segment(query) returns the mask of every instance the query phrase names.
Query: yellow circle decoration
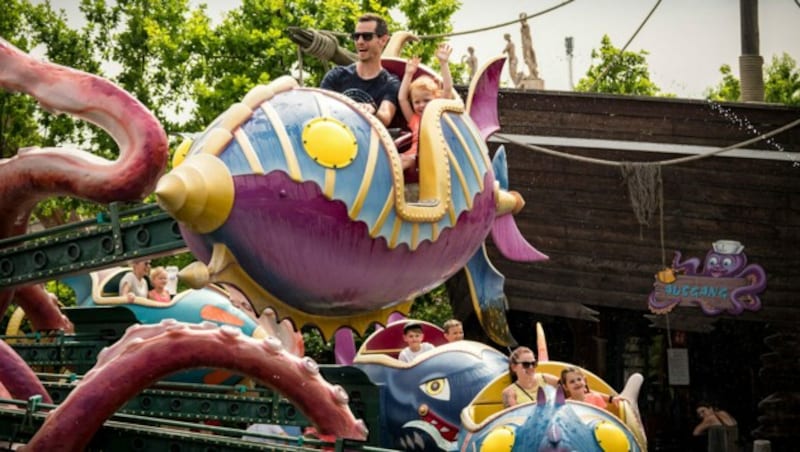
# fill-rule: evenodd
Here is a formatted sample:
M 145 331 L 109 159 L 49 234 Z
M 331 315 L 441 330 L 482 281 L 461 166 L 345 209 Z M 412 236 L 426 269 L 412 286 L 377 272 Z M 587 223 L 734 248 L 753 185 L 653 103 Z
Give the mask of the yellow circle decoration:
M 631 445 L 626 434 L 618 426 L 606 421 L 601 421 L 594 426 L 594 435 L 598 444 L 604 452 L 626 452 L 631 450 Z
M 513 429 L 507 426 L 503 426 L 496 428 L 488 434 L 482 443 L 480 448 L 480 452 L 510 452 L 513 447 L 515 439 L 515 433 Z
M 308 155 L 319 164 L 328 168 L 341 168 L 350 164 L 356 157 L 358 145 L 356 137 L 347 125 L 331 117 L 319 117 L 308 122 L 304 127 L 302 134 L 303 146 Z

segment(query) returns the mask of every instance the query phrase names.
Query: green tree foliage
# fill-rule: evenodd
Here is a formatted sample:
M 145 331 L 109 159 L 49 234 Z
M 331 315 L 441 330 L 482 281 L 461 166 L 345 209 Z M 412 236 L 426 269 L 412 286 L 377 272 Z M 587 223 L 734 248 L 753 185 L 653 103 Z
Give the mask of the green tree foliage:
M 399 9 L 408 19 L 405 25 L 397 29 L 409 30 L 420 36 L 435 36 L 444 35 L 453 32 L 450 20 L 441 21 L 441 17 L 449 18 L 461 7 L 461 2 L 454 0 L 408 0 L 401 3 Z M 432 39 L 423 39 L 409 45 L 405 48 L 403 54 L 407 57 L 418 55 L 425 64 L 431 65 L 436 48 L 445 38 L 434 38 Z M 466 63 L 451 60 L 450 68 L 454 83 L 467 83 L 469 79 L 468 68 Z M 431 67 L 438 69 L 435 65 Z
M 410 0 L 401 3 L 399 10 L 409 19 L 403 29 L 412 31 L 419 36 L 427 36 L 449 34 L 452 30 L 452 26 L 449 21 L 436 20 L 440 17 L 450 17 L 460 8 L 460 2 L 452 1 Z M 418 55 L 425 61 L 430 61 L 434 54 L 437 47 L 441 41 L 440 39 L 424 39 L 408 46 L 404 53 L 409 56 Z
M 308 327 L 302 330 L 305 351 L 305 355 L 314 359 L 317 363 L 324 364 L 335 364 L 335 356 L 334 352 L 335 342 L 332 338 L 328 338 L 327 343 L 323 338 L 320 332 L 314 328 Z
M 298 48 L 284 31 L 290 26 L 338 33 L 340 46 L 354 50 L 348 34 L 353 30 L 358 17 L 365 12 L 375 12 L 387 18 L 391 31 L 408 30 L 420 35 L 450 32 L 449 18 L 459 7 L 458 0 L 388 0 L 363 2 L 354 0 L 334 0 L 323 2 L 312 0 L 283 1 L 279 0 L 243 0 L 240 7 L 229 12 L 214 30 L 197 29 L 193 40 L 204 43 L 204 50 L 195 61 L 191 71 L 194 80 L 193 97 L 195 108 L 191 119 L 186 125 L 187 130 L 201 129 L 234 102 L 242 98 L 247 91 L 257 84 L 264 84 L 286 74 L 297 75 L 299 59 Z M 306 85 L 317 86 L 330 65 L 309 55 L 302 55 L 303 80 Z M 437 41 L 425 40 L 414 51 L 428 61 L 433 55 Z M 399 24 L 392 19 L 389 10 L 397 6 L 409 19 L 408 24 Z
M 50 61 L 105 76 L 118 84 L 150 108 L 173 138 L 178 131 L 199 131 L 257 84 L 262 84 L 292 72 L 298 61 L 298 49 L 284 31 L 290 26 L 340 32 L 342 45 L 353 48 L 348 36 L 360 14 L 367 11 L 377 12 L 387 18 L 393 31 L 407 29 L 419 35 L 450 32 L 449 20 L 460 4 L 458 0 L 332 0 L 324 2 L 313 0 L 242 0 L 239 6 L 227 12 L 215 26 L 203 6 L 191 7 L 188 0 L 117 0 L 81 0 L 82 28 L 75 30 L 69 27 L 62 12 L 55 12 L 49 1 L 36 5 L 30 0 L 11 0 L 0 20 L 0 34 L 25 50 L 40 46 Z M 68 117 L 43 117 L 44 113 L 31 113 L 29 100 L 14 115 L 16 130 L 25 129 L 29 132 L 13 134 L 27 143 L 3 148 L 4 156 L 11 156 L 23 145 L 75 143 L 107 158 L 114 158 L 119 151 L 105 134 L 88 132 L 84 125 Z M 307 84 L 316 85 L 328 68 L 326 63 L 306 55 L 302 62 Z M 415 51 L 429 60 L 438 41 L 424 40 Z M 408 23 L 400 24 L 391 19 L 391 9 L 397 9 L 408 17 Z
M 416 298 L 409 313 L 411 318 L 422 319 L 441 326 L 444 322 L 452 317 L 453 313 L 448 294 L 445 285 L 442 285 L 433 290 Z
M 43 50 L 45 59 L 59 64 L 91 73 L 100 73 L 101 64 L 98 55 L 93 54 L 90 48 L 83 44 L 84 35 L 68 26 L 66 17 L 63 11 L 55 12 L 49 2 L 27 8 L 26 15 L 33 43 L 38 43 Z M 57 146 L 66 143 L 81 146 L 88 146 L 89 150 L 102 154 L 101 147 L 90 144 L 92 137 L 96 136 L 96 129 L 88 123 L 77 120 L 67 115 L 55 115 L 45 111 L 37 113 L 38 123 L 44 146 Z M 114 154 L 105 154 L 113 157 Z
M 765 102 L 777 103 L 794 106 L 800 106 L 800 69 L 798 69 L 796 61 L 784 52 L 781 57 L 773 56 L 771 62 L 765 69 Z
M 715 101 L 738 101 L 741 95 L 741 89 L 739 81 L 733 74 L 730 65 L 725 64 L 720 67 L 720 71 L 723 76 L 723 80 L 714 88 L 708 89 L 705 94 L 707 99 Z
M 780 57 L 773 56 L 770 63 L 764 67 L 764 96 L 766 102 L 795 106 L 800 106 L 800 71 L 795 60 L 785 52 Z M 719 68 L 724 79 L 715 87 L 706 90 L 705 95 L 707 99 L 717 101 L 739 101 L 741 97 L 740 80 L 733 73 L 730 66 L 726 64 Z
M 606 93 L 630 95 L 653 96 L 657 95 L 661 90 L 650 79 L 646 56 L 648 52 L 643 50 L 637 53 L 628 51 L 621 52 L 618 48 L 614 47 L 608 35 L 604 35 L 601 41 L 601 46 L 599 50 L 593 49 L 591 54 L 593 62 L 587 71 L 586 76 L 580 79 L 575 89 L 576 91 Z M 598 60 L 595 64 L 594 60 Z
M 94 44 L 94 52 L 116 73 L 110 78 L 150 108 L 169 133 L 181 125 L 175 118 L 181 114 L 191 92 L 188 70 L 193 62 L 194 38 L 198 28 L 207 34 L 211 23 L 202 9 L 190 11 L 188 0 L 167 0 L 155 2 L 148 0 L 118 0 L 112 3 L 101 0 L 82 0 L 80 8 L 88 22 L 83 31 L 84 37 Z M 114 144 L 106 141 L 104 148 L 115 148 Z

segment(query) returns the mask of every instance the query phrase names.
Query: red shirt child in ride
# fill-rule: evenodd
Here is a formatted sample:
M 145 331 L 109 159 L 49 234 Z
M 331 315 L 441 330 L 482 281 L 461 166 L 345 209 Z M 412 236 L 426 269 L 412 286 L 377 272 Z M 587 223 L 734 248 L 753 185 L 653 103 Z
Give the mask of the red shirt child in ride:
M 591 404 L 607 410 L 609 404 L 618 404 L 622 397 L 610 395 L 607 396 L 590 390 L 586 381 L 586 377 L 580 369 L 573 367 L 568 367 L 562 370 L 559 382 L 569 400 L 575 400 Z
M 422 75 L 413 79 L 419 67 L 420 57 L 413 57 L 407 62 L 404 75 L 399 89 L 398 100 L 401 110 L 408 124 L 408 128 L 412 133 L 412 143 L 409 150 L 401 154 L 402 169 L 412 168 L 416 164 L 417 149 L 419 138 L 419 129 L 421 116 L 427 104 L 432 100 L 438 98 L 453 99 L 453 85 L 448 63 L 452 49 L 448 44 L 444 43 L 438 46 L 435 56 L 440 62 L 442 78 L 442 86 L 430 76 Z
M 153 285 L 153 289 L 149 291 L 148 298 L 157 301 L 167 303 L 171 302 L 171 296 L 166 287 L 168 280 L 168 273 L 164 267 L 159 266 L 153 269 L 150 273 L 150 280 Z

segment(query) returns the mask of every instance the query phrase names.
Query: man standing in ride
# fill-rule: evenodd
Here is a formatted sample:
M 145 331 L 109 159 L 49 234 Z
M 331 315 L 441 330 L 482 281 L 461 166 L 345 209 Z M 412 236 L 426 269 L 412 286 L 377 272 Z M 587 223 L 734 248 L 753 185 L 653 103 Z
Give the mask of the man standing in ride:
M 386 127 L 390 124 L 397 109 L 398 101 L 397 96 L 400 84 L 399 78 L 383 69 L 381 63 L 381 54 L 389 39 L 387 22 L 377 14 L 368 13 L 361 16 L 358 20 L 355 31 L 352 35 L 358 58 L 357 62 L 348 66 L 337 66 L 330 70 L 322 80 L 321 88 L 339 92 L 344 94 L 358 102 L 367 113 L 374 114 Z

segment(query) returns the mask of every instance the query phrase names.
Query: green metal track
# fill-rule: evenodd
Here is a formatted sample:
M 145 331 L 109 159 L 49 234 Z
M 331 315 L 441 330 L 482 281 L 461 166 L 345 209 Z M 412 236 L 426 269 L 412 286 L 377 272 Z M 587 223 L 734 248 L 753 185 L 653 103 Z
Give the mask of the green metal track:
M 286 400 L 265 388 L 248 389 L 243 386 L 207 385 L 163 382 L 144 391 L 128 402 L 120 411 L 124 413 L 187 421 L 214 420 L 222 422 L 263 423 L 303 426 L 310 425 L 309 421 Z M 117 335 L 99 331 L 76 335 L 57 333 L 48 335 L 30 334 L 22 336 L 0 336 L 0 340 L 12 339 L 10 345 L 32 368 L 56 372 L 49 374 L 40 374 L 40 379 L 46 386 L 54 402 L 58 403 L 64 400 L 74 387 L 73 382 L 94 366 L 97 356 L 103 348 L 110 345 L 118 339 Z M 321 365 L 320 371 L 325 380 L 332 384 L 338 384 L 348 392 L 350 409 L 356 417 L 364 420 L 371 428 L 368 443 L 373 445 L 384 444 L 389 439 L 379 436 L 384 434 L 379 427 L 379 388 L 359 369 L 347 366 Z M 121 324 L 128 324 L 129 319 L 121 319 Z M 63 374 L 64 370 L 68 370 L 71 374 Z M 74 308 L 75 313 L 82 308 Z
M 90 442 L 87 451 L 143 452 L 152 451 L 206 452 L 243 451 L 253 450 L 286 452 L 330 450 L 339 452 L 343 451 L 390 452 L 390 450 L 373 447 L 360 442 L 344 440 L 337 440 L 334 444 L 307 438 L 256 434 L 235 428 L 217 427 L 177 421 L 121 414 L 116 414 L 103 425 Z M 12 450 L 12 444 L 23 444 L 28 442 L 43 424 L 47 410 L 51 410 L 56 405 L 40 404 L 33 397 L 25 407 L 25 402 L 0 399 L 0 450 Z M 268 442 L 256 442 L 244 439 L 245 434 L 249 437 L 259 437 Z M 9 408 L 5 404 L 19 405 L 21 408 Z
M 162 381 L 143 391 L 127 402 L 117 413 L 138 416 L 148 419 L 154 418 L 190 422 L 215 421 L 227 426 L 260 423 L 304 427 L 311 425 L 308 419 L 280 394 L 263 387 L 248 388 L 243 385 L 234 386 L 194 384 Z M 379 427 L 380 395 L 379 390 L 362 371 L 354 367 L 323 365 L 319 368 L 326 381 L 342 386 L 348 392 L 350 409 L 357 418 L 363 419 L 369 428 L 370 433 L 365 445 L 377 446 L 388 441 Z M 55 404 L 63 402 L 74 388 L 76 383 L 81 377 L 74 373 L 39 373 L 39 377 Z M 48 358 L 47 366 L 56 369 L 63 368 L 62 364 Z M 22 344 L 12 344 L 17 349 L 32 350 Z M 64 343 L 67 348 L 77 343 Z M 4 437 L 0 429 L 0 440 Z
M 52 280 L 73 274 L 88 272 L 120 264 L 129 260 L 143 257 L 172 254 L 184 250 L 186 246 L 176 221 L 155 204 L 144 204 L 120 212 L 118 203 L 111 203 L 108 212 L 98 215 L 97 219 L 74 223 L 29 234 L 0 240 L 0 287 L 7 288 Z
M 221 386 L 168 383 L 164 382 L 141 392 L 120 409 L 118 413 L 195 422 L 211 420 L 220 422 L 225 425 L 263 423 L 304 427 L 312 424 L 290 402 L 279 394 L 264 388 L 250 389 L 240 386 Z M 56 405 L 62 402 L 76 386 L 69 381 L 43 381 L 44 385 Z
M 234 386 L 193 384 L 162 381 L 138 394 L 117 412 L 125 414 L 186 421 L 216 421 L 229 425 L 239 423 L 244 424 L 263 423 L 304 427 L 311 425 L 310 421 L 280 394 L 263 387 L 248 388 L 243 385 Z M 348 392 L 349 406 L 355 417 L 363 419 L 370 429 L 370 435 L 366 443 L 372 445 L 378 445 L 388 438 L 382 438 L 379 426 L 379 390 L 361 370 L 352 367 L 324 365 L 319 368 L 327 382 L 341 386 Z M 80 377 L 74 374 L 38 374 L 55 404 L 65 400 Z
M 51 368 L 57 371 L 63 368 L 67 368 L 76 373 L 85 373 L 95 365 L 98 355 L 102 349 L 110 345 L 111 341 L 98 339 L 93 336 L 80 340 L 60 335 L 45 340 L 45 342 L 36 342 L 30 343 L 18 342 L 11 344 L 19 356 L 31 366 L 38 368 Z
M 319 450 L 321 444 L 333 450 L 387 451 L 376 446 L 380 444 L 378 410 L 379 388 L 372 384 L 363 372 L 355 368 L 338 366 L 321 366 L 321 371 L 326 380 L 344 387 L 350 396 L 350 406 L 355 416 L 364 420 L 370 428 L 370 435 L 367 442 L 339 441 L 335 443 L 324 443 L 304 438 L 261 435 L 247 432 L 247 436 L 261 436 L 274 443 L 269 445 L 243 440 L 244 431 L 237 428 L 256 423 L 263 423 L 304 427 L 310 425 L 309 421 L 279 394 L 264 388 L 247 389 L 242 386 L 206 385 L 161 382 L 137 395 L 113 416 L 94 437 L 88 450 L 141 451 L 161 450 L 178 451 L 225 451 L 258 450 L 293 451 Z M 45 411 L 57 406 L 40 403 L 37 396 L 29 401 L 25 410 L 2 407 L 7 402 L 23 407 L 25 402 L 0 399 L 0 451 L 6 442 L 27 443 L 44 422 Z M 56 404 L 67 397 L 80 377 L 74 374 L 38 374 Z M 226 427 L 203 425 L 204 421 L 217 421 Z

